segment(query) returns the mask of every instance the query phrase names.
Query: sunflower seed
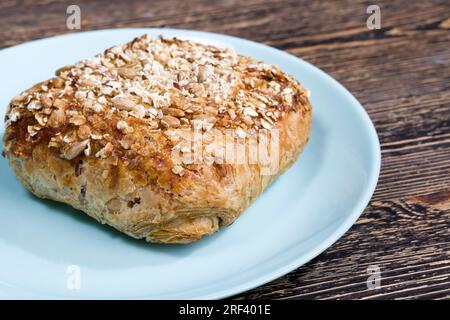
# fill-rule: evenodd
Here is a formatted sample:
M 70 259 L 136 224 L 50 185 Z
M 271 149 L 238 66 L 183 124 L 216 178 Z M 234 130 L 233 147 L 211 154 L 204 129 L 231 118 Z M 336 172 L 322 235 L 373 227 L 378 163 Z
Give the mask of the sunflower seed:
M 185 116 L 185 112 L 182 110 L 175 108 L 168 108 L 164 110 L 163 109 L 163 113 L 174 117 L 180 118 Z
M 166 115 L 162 117 L 161 122 L 162 126 L 167 129 L 168 128 L 178 128 L 180 125 L 180 121 L 179 119 L 169 115 Z
M 138 76 L 138 72 L 137 68 L 133 67 L 122 67 L 117 69 L 118 74 L 122 77 L 125 78 L 131 79 L 137 76 Z
M 131 111 L 135 105 L 135 102 L 125 97 L 119 96 L 117 96 L 112 99 L 113 106 L 117 108 L 117 109 Z
M 82 153 L 88 144 L 90 139 L 86 139 L 86 140 L 74 142 L 65 146 L 62 151 L 61 157 L 67 160 L 71 160 L 73 159 Z

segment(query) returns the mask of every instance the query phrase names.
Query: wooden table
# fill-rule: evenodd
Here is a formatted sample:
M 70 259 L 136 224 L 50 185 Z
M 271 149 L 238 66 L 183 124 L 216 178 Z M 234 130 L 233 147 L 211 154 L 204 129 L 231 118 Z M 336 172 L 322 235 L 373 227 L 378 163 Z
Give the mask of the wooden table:
M 81 31 L 119 27 L 167 27 L 203 30 L 233 35 L 273 46 L 309 61 L 329 73 L 348 88 L 364 106 L 376 126 L 382 146 L 382 169 L 378 186 L 369 206 L 348 233 L 329 249 L 308 264 L 275 281 L 240 295 L 234 298 L 321 299 L 450 299 L 450 232 L 450 4 L 448 0 L 406 1 L 297 1 L 233 0 L 147 1 L 139 0 L 113 1 L 109 0 L 60 2 L 51 0 L 27 1 L 0 1 L 0 48 L 35 39 L 72 32 L 66 29 L 66 9 L 69 4 L 78 4 L 81 9 Z M 381 30 L 368 30 L 366 8 L 371 4 L 377 4 L 381 9 Z M 381 272 L 381 289 L 367 289 L 368 265 L 377 265 Z

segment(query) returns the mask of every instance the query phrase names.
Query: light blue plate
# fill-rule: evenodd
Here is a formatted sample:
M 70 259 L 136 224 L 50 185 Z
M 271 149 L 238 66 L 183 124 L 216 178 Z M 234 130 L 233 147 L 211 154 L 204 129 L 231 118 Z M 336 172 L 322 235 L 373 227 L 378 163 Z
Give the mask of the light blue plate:
M 281 177 L 231 226 L 194 244 L 181 246 L 154 245 L 131 239 L 65 205 L 39 199 L 33 196 L 17 181 L 4 158 L 0 159 L 0 297 L 13 298 L 158 298 L 162 299 L 221 298 L 233 295 L 258 286 L 277 278 L 306 263 L 337 241 L 353 224 L 365 208 L 375 188 L 380 168 L 380 148 L 375 130 L 367 114 L 355 98 L 341 85 L 319 69 L 291 55 L 257 43 L 232 37 L 209 33 L 166 29 L 116 29 L 72 34 L 35 41 L 0 51 L 0 101 L 2 116 L 9 100 L 21 91 L 53 75 L 54 70 L 83 58 L 88 58 L 110 46 L 128 41 L 142 34 L 173 36 L 201 41 L 221 47 L 232 47 L 239 53 L 279 66 L 312 91 L 313 125 L 311 138 L 299 161 Z M 70 290 L 68 285 L 77 275 L 80 270 L 80 290 Z M 80 269 L 70 269 L 71 264 Z

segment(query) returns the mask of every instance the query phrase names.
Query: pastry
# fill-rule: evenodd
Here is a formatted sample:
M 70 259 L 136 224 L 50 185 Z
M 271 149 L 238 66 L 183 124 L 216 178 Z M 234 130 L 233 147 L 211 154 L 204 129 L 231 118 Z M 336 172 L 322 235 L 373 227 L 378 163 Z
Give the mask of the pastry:
M 232 223 L 270 183 L 296 160 L 309 138 L 312 113 L 307 90 L 277 67 L 237 54 L 233 51 L 175 38 L 150 38 L 144 35 L 128 43 L 110 48 L 97 56 L 57 70 L 55 77 L 40 83 L 20 94 L 11 101 L 5 117 L 6 129 L 3 141 L 3 151 L 18 179 L 36 196 L 66 203 L 84 212 L 101 223 L 107 224 L 132 237 L 159 243 L 189 243 Z M 239 157 L 251 159 L 249 141 L 256 143 L 267 141 L 266 160 L 240 161 Z

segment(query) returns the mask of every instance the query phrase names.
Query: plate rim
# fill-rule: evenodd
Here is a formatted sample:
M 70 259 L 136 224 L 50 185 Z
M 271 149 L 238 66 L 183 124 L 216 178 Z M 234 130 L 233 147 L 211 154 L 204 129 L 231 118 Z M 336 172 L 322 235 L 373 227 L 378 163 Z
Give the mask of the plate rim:
M 262 46 L 265 50 L 295 64 L 299 62 L 303 63 L 328 81 L 352 103 L 348 103 L 353 110 L 364 123 L 370 143 L 370 154 L 372 158 L 372 166 L 368 172 L 368 177 L 364 191 L 359 194 L 359 198 L 355 201 L 352 212 L 344 218 L 341 224 L 322 241 L 306 253 L 283 266 L 263 275 L 254 277 L 240 284 L 210 293 L 200 294 L 185 300 L 196 299 L 200 300 L 219 299 L 226 298 L 256 288 L 287 274 L 309 262 L 330 247 L 350 229 L 366 208 L 376 188 L 381 168 L 381 149 L 379 139 L 374 125 L 367 112 L 358 100 L 340 83 L 329 74 L 307 61 L 279 49 L 254 41 L 234 36 L 210 32 L 185 29 L 167 28 L 139 27 L 141 28 L 111 28 L 91 30 L 57 35 L 29 41 L 0 49 L 0 53 L 33 43 L 42 42 L 51 39 L 78 36 L 85 34 L 108 32 L 145 32 L 180 33 L 180 39 L 183 35 L 202 36 L 214 39 L 222 40 L 226 43 L 237 41 L 252 46 Z M 19 288 L 14 288 L 4 285 L 0 280 L 0 287 L 9 291 L 8 288 L 13 291 Z M 58 295 L 55 299 L 75 299 L 67 296 Z M 127 299 L 153 299 L 144 296 L 142 297 L 133 297 Z M 34 295 L 32 291 L 27 290 L 24 294 Z

